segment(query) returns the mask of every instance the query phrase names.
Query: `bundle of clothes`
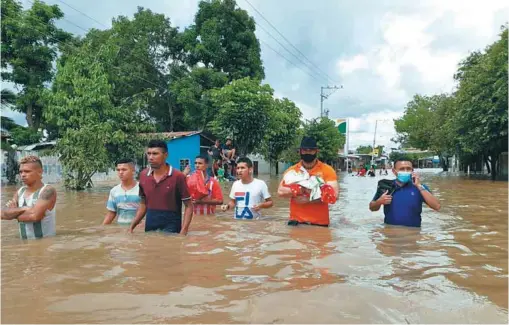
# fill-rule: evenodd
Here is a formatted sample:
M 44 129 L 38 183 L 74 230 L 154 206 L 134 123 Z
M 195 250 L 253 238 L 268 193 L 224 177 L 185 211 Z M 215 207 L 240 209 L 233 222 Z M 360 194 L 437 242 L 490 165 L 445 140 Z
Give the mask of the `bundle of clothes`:
M 325 203 L 334 204 L 337 199 L 334 190 L 331 185 L 326 184 L 322 178 L 317 176 L 311 176 L 303 167 L 299 171 L 293 170 L 288 171 L 283 178 L 284 186 L 290 188 L 294 197 L 303 195 L 308 196 L 310 201 L 319 200 Z

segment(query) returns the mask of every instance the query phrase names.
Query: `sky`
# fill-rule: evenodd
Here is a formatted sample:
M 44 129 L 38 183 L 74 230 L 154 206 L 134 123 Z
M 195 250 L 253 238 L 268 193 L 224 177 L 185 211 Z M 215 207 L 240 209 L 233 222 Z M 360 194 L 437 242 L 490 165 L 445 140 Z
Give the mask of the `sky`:
M 254 18 L 257 24 L 256 34 L 261 42 L 261 53 L 266 75 L 264 82 L 270 84 L 277 97 L 287 97 L 298 105 L 305 119 L 320 117 L 320 87 L 343 86 L 323 101 L 330 118 L 349 118 L 349 148 L 353 149 L 360 145 L 373 145 L 375 124 L 377 124 L 376 145 L 383 145 L 387 148 L 398 146 L 390 140 L 396 135 L 393 120 L 403 115 L 405 104 L 416 94 L 430 95 L 452 91 L 455 86 L 453 76 L 460 61 L 473 51 L 483 49 L 498 39 L 500 27 L 509 20 L 509 2 L 504 0 L 465 1 L 449 0 L 425 0 L 420 3 L 404 0 L 312 0 L 237 0 L 237 4 Z M 181 30 L 193 23 L 199 0 L 147 0 L 143 1 L 125 0 L 46 0 L 47 4 L 58 4 L 65 14 L 65 19 L 59 26 L 78 35 L 91 28 L 103 29 L 111 24 L 111 19 L 120 15 L 130 16 L 141 6 L 166 15 Z M 5 110 L 4 115 L 11 116 L 19 123 L 26 125 L 23 115 Z M 25 7 L 32 5 L 30 0 L 21 0 Z M 79 9 L 83 14 L 66 5 Z

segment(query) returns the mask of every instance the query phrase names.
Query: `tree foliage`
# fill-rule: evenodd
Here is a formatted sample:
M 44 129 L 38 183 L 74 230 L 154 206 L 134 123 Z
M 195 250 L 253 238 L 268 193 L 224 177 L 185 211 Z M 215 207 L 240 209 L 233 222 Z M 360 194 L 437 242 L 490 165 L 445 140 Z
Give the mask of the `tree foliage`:
M 142 152 L 141 144 L 138 139 L 138 133 L 147 131 L 147 124 L 144 120 L 141 108 L 146 104 L 142 99 L 135 98 L 115 105 L 112 87 L 108 82 L 108 76 L 105 68 L 110 64 L 119 48 L 113 47 L 104 47 L 99 53 L 92 52 L 86 43 L 82 48 L 66 61 L 65 66 L 59 66 L 55 82 L 54 91 L 48 95 L 48 106 L 45 113 L 47 119 L 52 121 L 63 130 L 61 137 L 57 142 L 56 151 L 59 155 L 64 171 L 64 183 L 67 187 L 79 190 L 91 186 L 91 177 L 97 172 L 112 166 L 114 161 L 120 157 L 134 157 Z
M 264 139 L 270 127 L 273 102 L 272 96 L 273 92 L 272 88 L 268 85 L 263 85 L 256 79 L 246 78 L 236 80 L 221 89 L 210 91 L 211 101 L 214 106 L 217 110 L 217 114 L 215 118 L 211 123 L 212 129 L 216 134 L 224 138 L 229 137 L 235 142 L 240 155 L 245 155 L 255 151 L 256 149 Z
M 299 134 L 298 131 L 301 124 L 301 111 L 293 102 L 286 98 L 281 99 L 275 99 L 273 101 L 270 113 L 270 122 L 263 141 L 257 150 L 265 157 L 265 159 L 276 166 L 276 175 L 278 172 L 278 163 L 281 159 L 283 152 L 294 145 L 296 139 Z
M 478 51 L 472 53 L 460 63 L 458 70 L 454 77 L 457 82 L 457 90 L 451 95 L 444 94 L 431 96 L 416 95 L 406 106 L 404 117 L 395 121 L 395 127 L 399 137 L 398 140 L 406 145 L 425 150 L 430 150 L 440 156 L 444 170 L 448 169 L 447 160 L 452 154 L 456 154 L 468 164 L 474 156 L 483 155 L 494 180 L 498 169 L 498 160 L 501 153 L 508 150 L 508 32 L 507 27 L 503 27 L 499 40 L 488 46 L 484 52 Z
M 55 26 L 56 21 L 63 18 L 63 13 L 57 5 L 47 5 L 41 1 L 35 0 L 31 8 L 23 11 L 20 2 L 13 0 L 2 1 L 2 79 L 14 83 L 19 89 L 16 104 L 12 108 L 26 114 L 28 126 L 37 131 L 42 124 L 43 104 L 42 100 L 45 87 L 52 80 L 54 73 L 52 66 L 57 56 L 58 44 L 70 38 L 70 34 Z
M 265 76 L 260 55 L 260 46 L 255 34 L 255 21 L 246 11 L 236 7 L 236 0 L 213 0 L 211 1 L 201 1 L 194 20 L 194 25 L 189 27 L 185 32 L 186 50 L 190 52 L 188 60 L 191 66 L 201 63 L 207 68 L 226 73 L 229 81 L 246 77 L 262 80 Z
M 345 143 L 345 136 L 338 132 L 338 130 L 333 121 L 327 118 L 318 118 L 307 122 L 304 126 L 304 135 L 312 137 L 316 139 L 319 150 L 318 157 L 320 160 L 329 161 L 337 159 L 340 149 L 342 149 Z

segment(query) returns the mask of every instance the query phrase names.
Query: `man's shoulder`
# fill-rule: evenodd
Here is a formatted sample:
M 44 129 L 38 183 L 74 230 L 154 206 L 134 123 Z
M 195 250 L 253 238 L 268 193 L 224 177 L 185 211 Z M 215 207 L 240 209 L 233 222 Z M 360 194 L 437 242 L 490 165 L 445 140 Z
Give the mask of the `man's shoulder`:
M 142 177 L 146 177 L 150 169 L 151 168 L 147 167 L 143 169 L 139 172 L 139 179 L 141 180 Z
M 172 170 L 174 176 L 178 178 L 186 178 L 185 174 L 179 170 L 174 168 L 175 167 L 171 167 L 173 168 L 173 172 Z
M 267 185 L 266 182 L 260 179 L 256 178 L 253 179 L 255 185 L 261 186 L 265 186 Z
M 122 190 L 121 185 L 122 184 L 118 184 L 116 185 L 110 190 L 110 194 L 114 195 Z
M 336 172 L 334 168 L 328 164 L 324 162 L 320 161 L 319 160 L 320 167 L 322 170 L 323 171 L 331 172 L 335 173 Z

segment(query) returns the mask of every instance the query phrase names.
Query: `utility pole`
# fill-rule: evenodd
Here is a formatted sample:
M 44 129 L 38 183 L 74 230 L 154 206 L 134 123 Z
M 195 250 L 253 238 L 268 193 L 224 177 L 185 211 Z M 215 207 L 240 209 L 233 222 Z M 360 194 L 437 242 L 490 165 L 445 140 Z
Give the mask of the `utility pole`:
M 373 141 L 372 154 L 371 165 L 374 165 L 374 156 L 375 144 L 376 138 L 377 126 L 378 120 L 376 120 L 375 127 L 374 137 Z
M 321 93 L 320 95 L 321 99 L 320 108 L 321 110 L 320 117 L 324 117 L 324 114 L 323 103 L 326 98 L 327 100 L 329 96 L 333 94 L 336 90 L 341 89 L 344 87 L 342 85 L 338 87 L 339 86 L 333 85 L 335 86 L 329 86 L 321 87 Z M 328 116 L 329 110 L 326 110 L 325 115 L 327 118 Z M 330 92 L 326 94 L 325 95 L 324 90 L 330 90 Z

